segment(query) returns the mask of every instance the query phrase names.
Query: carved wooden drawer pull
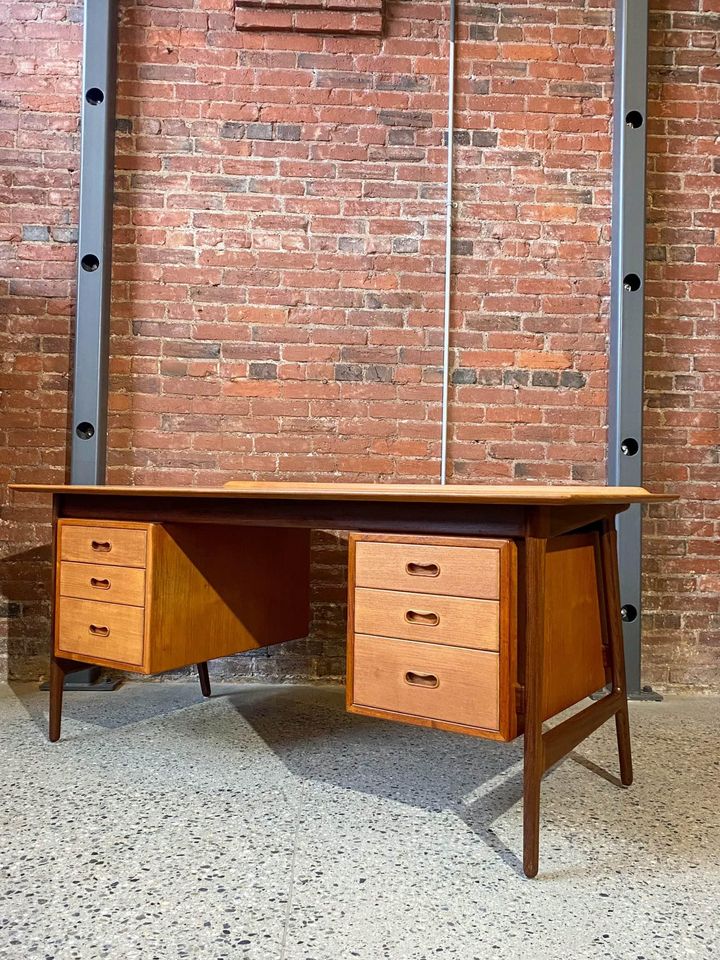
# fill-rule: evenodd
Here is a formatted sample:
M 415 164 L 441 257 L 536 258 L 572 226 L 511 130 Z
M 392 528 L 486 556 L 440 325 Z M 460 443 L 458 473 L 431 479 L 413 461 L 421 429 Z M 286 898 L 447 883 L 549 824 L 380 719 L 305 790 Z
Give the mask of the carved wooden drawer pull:
M 111 581 L 106 578 L 101 578 L 91 577 L 90 582 L 91 586 L 98 589 L 106 590 L 110 589 L 111 585 Z
M 437 577 L 440 573 L 440 568 L 438 564 L 434 563 L 424 563 L 408 562 L 406 565 L 406 571 L 409 575 L 414 576 Z
M 106 626 L 99 626 L 94 624 L 90 624 L 89 629 L 89 633 L 94 636 L 105 637 L 109 637 L 110 633 L 110 628 Z
M 405 675 L 405 680 L 408 684 L 432 689 L 439 687 L 439 680 L 437 676 L 432 674 L 426 674 L 416 673 L 412 671 L 408 671 Z
M 408 610 L 405 614 L 405 619 L 408 623 L 432 626 L 437 626 L 441 620 L 437 613 L 429 611 Z
M 99 552 L 106 553 L 111 551 L 112 547 L 111 542 L 107 541 L 103 541 L 91 540 L 91 547 L 94 551 Z

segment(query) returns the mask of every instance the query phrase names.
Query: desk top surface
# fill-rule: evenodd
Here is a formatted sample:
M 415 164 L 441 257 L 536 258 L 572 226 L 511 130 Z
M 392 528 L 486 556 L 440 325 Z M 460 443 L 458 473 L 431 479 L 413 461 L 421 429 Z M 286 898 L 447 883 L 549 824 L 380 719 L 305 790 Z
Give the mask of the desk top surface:
M 10 489 L 17 492 L 91 496 L 148 497 L 242 499 L 403 502 L 554 505 L 619 504 L 668 501 L 674 499 L 672 495 L 653 494 L 641 487 L 513 484 L 509 485 L 461 484 L 429 484 L 293 482 L 271 481 L 232 481 L 221 487 L 88 486 L 61 484 L 10 484 Z

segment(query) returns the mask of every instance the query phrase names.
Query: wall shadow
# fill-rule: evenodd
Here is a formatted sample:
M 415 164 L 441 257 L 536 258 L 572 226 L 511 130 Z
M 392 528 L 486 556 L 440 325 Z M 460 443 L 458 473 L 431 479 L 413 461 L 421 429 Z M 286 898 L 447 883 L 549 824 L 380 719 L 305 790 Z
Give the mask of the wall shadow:
M 6 654 L 7 660 L 7 678 L 9 682 L 36 680 L 48 672 L 50 641 L 50 613 L 51 545 L 47 543 L 0 559 L 0 606 L 3 618 L 7 624 Z

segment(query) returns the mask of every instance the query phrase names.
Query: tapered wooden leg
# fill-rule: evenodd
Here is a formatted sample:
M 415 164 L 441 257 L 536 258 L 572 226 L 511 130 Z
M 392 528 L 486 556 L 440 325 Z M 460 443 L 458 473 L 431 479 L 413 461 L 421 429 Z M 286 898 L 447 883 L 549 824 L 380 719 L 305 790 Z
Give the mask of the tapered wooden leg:
M 525 721 L 524 744 L 523 825 L 523 865 L 525 875 L 530 878 L 535 877 L 538 871 L 539 860 L 540 806 L 541 782 L 544 771 L 544 748 L 542 732 L 542 703 L 545 624 L 545 562 L 547 540 L 529 536 L 526 541 L 526 609 L 525 652 Z
M 202 695 L 207 698 L 211 698 L 211 689 L 207 662 L 199 662 L 197 666 L 201 689 Z
M 49 693 L 49 742 L 56 742 L 60 739 L 62 714 L 64 679 L 69 670 L 68 662 L 51 655 L 50 668 Z
M 621 781 L 627 787 L 633 783 L 633 775 L 624 652 L 617 553 L 617 539 L 614 523 L 610 521 L 604 521 L 601 539 L 601 550 L 608 636 L 610 652 L 612 691 L 621 695 L 621 705 L 615 716 Z

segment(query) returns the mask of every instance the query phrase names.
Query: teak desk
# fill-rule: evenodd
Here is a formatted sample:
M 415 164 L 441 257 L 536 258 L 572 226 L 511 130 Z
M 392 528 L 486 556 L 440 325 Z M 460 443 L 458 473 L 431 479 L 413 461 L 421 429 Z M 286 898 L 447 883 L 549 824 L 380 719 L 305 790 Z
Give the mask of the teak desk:
M 203 693 L 209 695 L 207 660 L 307 635 L 309 625 L 310 529 L 350 531 L 347 708 L 353 712 L 506 741 L 524 734 L 524 871 L 531 878 L 538 871 L 540 787 L 543 774 L 609 718 L 615 718 L 622 784 L 633 782 L 618 581 L 614 517 L 631 504 L 669 500 L 636 487 L 409 485 L 237 482 L 218 489 L 48 485 L 13 485 L 13 490 L 53 495 L 54 621 L 50 692 L 50 740 L 59 739 L 64 675 L 88 662 L 146 674 L 198 663 Z M 543 733 L 543 721 L 606 686 L 606 695 Z

